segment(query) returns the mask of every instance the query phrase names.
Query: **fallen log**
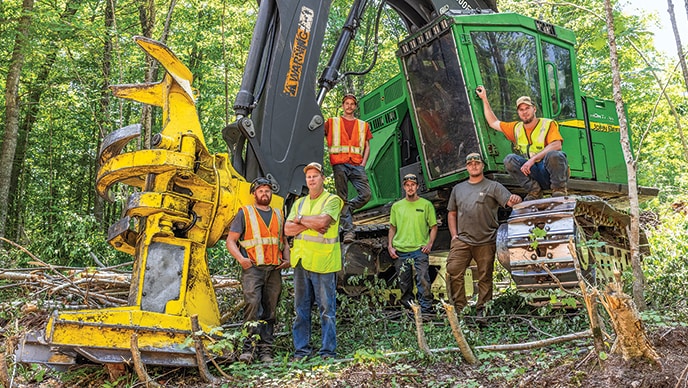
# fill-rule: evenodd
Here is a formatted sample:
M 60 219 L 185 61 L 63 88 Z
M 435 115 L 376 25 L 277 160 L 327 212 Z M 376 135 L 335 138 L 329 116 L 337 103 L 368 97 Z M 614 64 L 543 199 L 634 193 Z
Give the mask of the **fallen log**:
M 585 339 L 591 337 L 593 333 L 589 330 L 587 330 L 582 332 L 574 333 L 562 336 L 550 338 L 542 340 L 528 342 L 524 343 L 491 345 L 476 346 L 475 349 L 487 351 L 510 351 L 529 350 L 543 347 L 559 343 L 580 339 Z

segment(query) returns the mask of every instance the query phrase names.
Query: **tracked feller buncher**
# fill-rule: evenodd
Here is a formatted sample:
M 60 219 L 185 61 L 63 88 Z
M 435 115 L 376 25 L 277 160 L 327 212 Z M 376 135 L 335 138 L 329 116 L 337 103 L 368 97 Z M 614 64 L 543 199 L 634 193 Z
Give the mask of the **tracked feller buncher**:
M 487 175 L 523 195 L 505 172 L 502 160 L 511 150 L 510 142 L 487 125 L 475 87 L 485 85 L 494 111 L 502 121 L 517 120 L 515 102 L 520 95 L 529 95 L 538 107 L 539 116 L 558 121 L 571 171 L 567 197 L 532 201 L 502 211 L 503 224 L 499 231 L 498 257 L 521 290 L 574 285 L 573 258 L 564 245 L 573 236 L 587 277 L 599 276 L 600 270 L 628 265 L 627 215 L 611 204 L 623 204 L 627 194 L 626 170 L 620 145 L 618 121 L 612 102 L 585 96 L 580 92 L 575 57 L 575 37 L 571 31 L 518 14 L 498 13 L 495 0 L 353 1 L 345 24 L 319 79 L 316 74 L 332 0 L 261 1 L 247 63 L 234 105 L 237 120 L 222 130 L 230 154 L 209 154 L 196 112 L 192 74 L 166 46 L 144 38 L 136 38 L 137 43 L 167 70 L 163 80 L 157 84 L 113 86 L 114 95 L 163 108 L 163 130 L 153 138 L 151 149 L 123 152 L 125 145 L 140 135 L 139 125 L 128 126 L 109 135 L 102 145 L 96 189 L 102 197 L 117 183 L 137 188 L 126 204 L 122 219 L 110 228 L 108 240 L 115 248 L 135 256 L 129 306 L 96 310 L 54 312 L 44 331 L 29 334 L 19 347 L 17 360 L 64 367 L 83 360 L 108 364 L 127 363 L 140 352 L 140 364 L 203 367 L 202 346 L 187 345 L 194 332 L 208 334 L 220 324 L 218 307 L 206 262 L 206 249 L 220 240 L 238 207 L 252 200 L 246 181 L 262 175 L 270 180 L 278 202 L 305 194 L 303 167 L 313 161 L 323 161 L 324 118 L 320 108 L 328 92 L 347 76 L 339 70 L 368 6 L 377 6 L 373 22 L 396 17 L 410 34 L 398 43 L 399 74 L 359 99 L 360 117 L 371 123 L 373 138 L 366 170 L 374 197 L 355 216 L 357 240 L 342 247 L 344 267 L 338 278 L 340 288 L 351 295 L 365 290 L 358 280 L 366 275 L 392 280 L 394 275 L 386 248 L 390 205 L 403 196 L 400 177 L 411 172 L 420 177 L 420 194 L 435 203 L 440 226 L 431 261 L 438 276 L 433 290 L 440 297 L 446 294 L 442 273 L 450 241 L 446 219 L 446 205 L 452 186 L 468 178 L 464 158 L 473 151 L 482 154 Z M 656 190 L 641 188 L 641 196 L 656 196 Z

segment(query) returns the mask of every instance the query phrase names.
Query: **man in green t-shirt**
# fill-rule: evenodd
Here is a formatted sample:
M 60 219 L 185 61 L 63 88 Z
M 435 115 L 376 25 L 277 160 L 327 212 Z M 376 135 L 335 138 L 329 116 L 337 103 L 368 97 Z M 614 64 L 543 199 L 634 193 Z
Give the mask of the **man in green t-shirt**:
M 416 283 L 418 298 L 422 313 L 427 314 L 433 313 L 431 286 L 429 272 L 429 260 L 428 256 L 437 234 L 437 221 L 434 207 L 431 202 L 417 195 L 418 183 L 416 175 L 408 174 L 403 177 L 403 187 L 406 194 L 405 198 L 393 204 L 391 208 L 390 219 L 390 227 L 388 235 L 388 249 L 390 256 L 394 259 L 401 292 L 401 304 L 408 308 L 410 303 L 413 299 L 413 268 L 416 272 Z
M 485 178 L 483 174 L 484 164 L 480 153 L 469 153 L 466 158 L 466 167 L 470 178 L 454 186 L 448 202 L 448 225 L 452 238 L 447 263 L 447 269 L 453 302 L 457 312 L 462 310 L 467 304 L 464 286 L 464 275 L 472 260 L 476 260 L 479 295 L 476 308 L 478 318 L 484 318 L 484 304 L 492 298 L 492 281 L 496 248 L 496 239 L 498 224 L 497 213 L 500 206 L 510 207 L 521 202 L 521 197 L 511 193 L 500 183 Z

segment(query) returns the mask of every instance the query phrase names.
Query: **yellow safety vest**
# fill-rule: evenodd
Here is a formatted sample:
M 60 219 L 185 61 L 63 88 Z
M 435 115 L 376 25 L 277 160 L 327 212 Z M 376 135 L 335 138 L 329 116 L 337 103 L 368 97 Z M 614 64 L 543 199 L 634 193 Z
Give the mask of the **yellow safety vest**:
M 514 128 L 514 135 L 517 142 L 517 147 L 521 154 L 530 158 L 544 149 L 546 145 L 545 144 L 546 138 L 552 121 L 551 119 L 541 118 L 533 130 L 530 137 L 532 144 L 529 141 L 523 122 L 518 122 Z
M 295 268 L 299 261 L 305 270 L 317 273 L 330 273 L 340 271 L 342 266 L 341 250 L 339 240 L 339 218 L 336 222 L 332 224 L 324 235 L 312 229 L 308 229 L 300 233 L 294 237 L 293 246 L 291 253 L 291 264 Z M 296 217 L 300 215 L 304 216 L 317 215 L 321 214 L 327 203 L 331 201 L 340 201 L 340 209 L 342 204 L 341 199 L 337 196 L 324 191 L 319 197 L 312 201 L 308 195 L 297 200 L 294 204 L 297 210 Z

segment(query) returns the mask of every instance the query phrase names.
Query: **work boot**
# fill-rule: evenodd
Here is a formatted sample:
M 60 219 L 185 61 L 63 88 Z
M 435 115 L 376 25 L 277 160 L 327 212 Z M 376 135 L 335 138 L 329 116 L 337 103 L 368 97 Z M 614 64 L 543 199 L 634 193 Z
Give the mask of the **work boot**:
M 244 363 L 249 364 L 253 361 L 253 356 L 252 352 L 244 352 L 238 357 L 239 361 Z
M 552 197 L 563 197 L 567 195 L 566 191 L 564 190 L 554 190 L 552 193 Z
M 538 191 L 532 191 L 527 194 L 523 200 L 524 202 L 529 201 L 540 199 L 542 198 L 542 191 L 540 190 L 536 190 Z
M 267 353 L 264 353 L 260 355 L 260 361 L 264 363 L 270 363 L 274 361 L 274 360 L 271 354 Z

